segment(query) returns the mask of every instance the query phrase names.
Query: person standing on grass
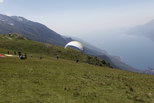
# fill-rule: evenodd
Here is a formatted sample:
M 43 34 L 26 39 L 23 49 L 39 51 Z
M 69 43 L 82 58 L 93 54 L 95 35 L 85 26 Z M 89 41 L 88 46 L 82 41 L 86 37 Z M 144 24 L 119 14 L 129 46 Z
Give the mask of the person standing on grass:
M 40 60 L 44 58 L 42 57 L 40 57 Z
M 59 59 L 59 55 L 57 55 L 57 61 Z
M 77 64 L 79 61 L 79 59 L 77 59 L 76 62 Z
M 27 54 L 25 52 L 25 59 L 27 59 Z
M 14 51 L 14 55 L 16 55 L 16 51 Z
M 21 56 L 21 52 L 18 52 L 19 58 Z

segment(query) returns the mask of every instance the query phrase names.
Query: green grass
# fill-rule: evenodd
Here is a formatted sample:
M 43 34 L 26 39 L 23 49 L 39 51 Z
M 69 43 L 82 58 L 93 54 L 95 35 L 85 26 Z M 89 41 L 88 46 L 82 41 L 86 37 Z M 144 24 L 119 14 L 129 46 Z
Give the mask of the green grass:
M 55 58 L 51 58 L 39 60 L 38 58 L 30 58 L 27 60 L 20 60 L 17 58 L 0 58 L 0 103 L 154 103 L 154 76 L 133 73 L 119 70 L 113 69 L 106 67 L 98 67 L 82 63 L 76 63 L 73 61 L 65 60 L 59 59 L 61 60 L 56 60 Z
M 90 65 L 84 62 L 84 58 L 88 57 L 82 53 L 68 49 L 64 50 L 62 47 L 58 47 L 47 44 L 44 44 L 27 40 L 23 40 L 17 39 L 9 40 L 2 36 L 0 39 L 0 53 L 6 53 L 8 50 L 12 52 L 20 50 L 28 53 L 28 55 L 33 55 L 33 58 L 30 57 L 26 60 L 21 60 L 17 57 L 12 57 L 0 58 L 0 103 L 154 103 L 154 76 L 134 73 L 120 70 L 116 69 L 112 69 L 106 66 L 100 67 L 101 66 Z M 55 53 L 60 50 L 61 57 L 58 61 L 55 57 Z M 75 56 L 81 57 L 81 62 L 77 63 L 74 61 Z M 39 58 L 40 55 L 44 57 L 41 61 Z M 50 46 L 49 50 L 46 48 Z

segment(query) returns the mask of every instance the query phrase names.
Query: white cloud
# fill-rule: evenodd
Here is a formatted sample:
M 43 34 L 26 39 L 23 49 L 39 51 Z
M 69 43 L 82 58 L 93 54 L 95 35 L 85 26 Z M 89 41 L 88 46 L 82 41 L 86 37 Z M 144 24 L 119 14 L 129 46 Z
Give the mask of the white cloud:
M 3 3 L 4 1 L 5 0 L 0 0 L 0 3 Z

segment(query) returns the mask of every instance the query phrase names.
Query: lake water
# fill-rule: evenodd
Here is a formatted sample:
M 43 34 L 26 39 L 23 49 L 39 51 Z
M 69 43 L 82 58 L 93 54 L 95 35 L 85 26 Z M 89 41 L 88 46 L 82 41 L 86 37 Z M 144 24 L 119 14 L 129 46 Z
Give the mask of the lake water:
M 83 36 L 82 34 L 82 39 L 87 41 L 95 46 L 107 51 L 110 54 L 116 56 L 120 56 L 122 60 L 123 61 L 129 65 L 142 70 L 147 69 L 149 67 L 154 68 L 154 41 L 152 41 L 149 39 L 145 37 L 142 37 L 124 34 L 113 34 L 107 33 L 109 34 L 100 34 L 93 36 L 95 35 L 87 35 Z

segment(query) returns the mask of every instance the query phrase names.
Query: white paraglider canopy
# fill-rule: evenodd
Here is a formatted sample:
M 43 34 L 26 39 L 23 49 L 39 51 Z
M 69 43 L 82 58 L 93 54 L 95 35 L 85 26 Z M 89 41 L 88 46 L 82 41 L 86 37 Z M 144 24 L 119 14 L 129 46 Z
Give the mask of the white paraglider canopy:
M 66 44 L 65 48 L 69 47 L 73 47 L 79 49 L 81 51 L 85 50 L 83 48 L 83 47 L 82 43 L 81 43 L 77 41 L 73 41 L 69 42 L 68 44 Z

